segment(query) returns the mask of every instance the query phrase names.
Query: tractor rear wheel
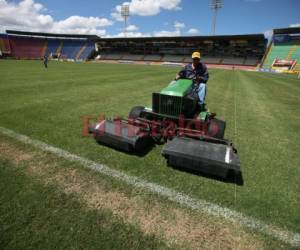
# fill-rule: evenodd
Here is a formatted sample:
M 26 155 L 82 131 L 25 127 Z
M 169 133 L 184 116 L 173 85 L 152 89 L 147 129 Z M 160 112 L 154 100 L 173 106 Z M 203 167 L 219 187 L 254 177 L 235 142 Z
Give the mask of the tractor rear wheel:
M 142 112 L 144 111 L 145 107 L 143 106 L 136 106 L 134 107 L 133 107 L 129 113 L 129 118 L 134 119 L 136 119 L 142 117 Z
M 226 122 L 225 121 L 214 118 L 210 120 L 208 127 L 208 134 L 213 137 L 219 139 L 224 139 L 225 130 L 226 126 Z

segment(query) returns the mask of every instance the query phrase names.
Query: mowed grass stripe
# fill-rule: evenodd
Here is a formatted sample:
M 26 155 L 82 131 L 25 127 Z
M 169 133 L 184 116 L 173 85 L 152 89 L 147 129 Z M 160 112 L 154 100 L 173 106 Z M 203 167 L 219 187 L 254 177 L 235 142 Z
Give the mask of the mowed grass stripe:
M 88 159 L 72 154 L 69 152 L 42 142 L 38 140 L 34 140 L 24 135 L 18 134 L 11 130 L 0 127 L 0 132 L 5 135 L 24 143 L 54 154 L 65 159 L 82 164 L 86 168 L 93 170 L 105 175 L 124 182 L 138 188 L 146 189 L 146 190 L 167 198 L 171 201 L 178 203 L 194 210 L 206 213 L 210 215 L 223 218 L 231 222 L 236 223 L 254 230 L 256 230 L 292 246 L 296 247 L 300 246 L 300 235 L 298 234 L 283 230 L 266 224 L 260 221 L 250 217 L 246 217 L 242 214 L 224 207 L 222 207 L 204 200 L 200 200 L 194 199 L 183 193 L 179 193 L 171 189 L 141 179 L 134 176 L 130 176 L 116 170 L 112 169 L 105 165 L 99 164 Z
M 251 75 L 244 72 L 239 72 L 238 75 L 239 82 L 241 83 L 238 96 L 242 96 L 244 105 L 238 104 L 238 118 L 239 147 L 244 150 L 239 151 L 242 162 L 247 162 L 243 169 L 244 173 L 248 176 L 248 184 L 252 186 L 252 192 L 259 195 L 251 195 L 247 198 L 243 197 L 247 193 L 239 193 L 239 202 L 248 207 L 248 211 L 259 209 L 264 216 L 275 222 L 284 226 L 290 225 L 299 222 L 298 212 L 299 204 L 298 196 L 300 191 L 297 179 L 299 175 L 299 158 L 296 153 L 299 152 L 299 144 L 296 137 L 296 130 L 290 130 L 289 124 L 293 124 L 293 120 L 286 124 L 285 112 L 280 112 L 277 106 L 272 104 L 268 96 L 269 91 L 264 88 L 263 81 L 259 76 L 255 76 L 253 83 L 249 84 Z M 276 210 L 270 209 L 270 207 L 276 207 Z M 280 213 L 282 218 L 278 219 Z M 283 117 L 278 116 L 282 113 Z M 294 222 L 291 218 L 294 217 Z
M 89 102 L 91 99 L 93 102 L 102 103 L 105 99 L 109 106 L 110 100 L 114 101 L 117 95 L 121 95 L 121 99 L 131 101 L 132 97 L 127 93 L 133 93 L 136 95 L 142 95 L 146 97 L 146 94 L 148 103 L 149 94 L 160 86 L 162 82 L 166 81 L 161 80 L 153 81 L 153 74 L 151 70 L 139 69 L 136 72 L 129 75 L 126 70 L 117 70 L 117 73 L 113 72 L 116 71 L 110 66 L 108 71 L 104 67 L 105 75 L 101 72 L 96 72 L 95 77 L 89 78 L 93 73 L 88 74 L 87 80 L 82 74 L 83 70 L 78 72 L 74 71 L 70 76 L 66 73 L 63 78 L 55 75 L 57 71 L 55 69 L 50 73 L 55 76 L 53 81 L 48 79 L 48 72 L 46 71 L 43 77 L 44 72 L 40 72 L 32 79 L 26 79 L 19 82 L 17 78 L 18 84 L 13 89 L 8 85 L 3 84 L 2 91 L 7 100 L 1 99 L 7 104 L 11 102 L 10 108 L 14 106 L 14 101 L 11 96 L 24 98 L 24 93 L 29 95 L 28 96 L 29 101 L 34 95 L 32 105 L 39 105 L 38 102 L 42 105 L 47 101 L 54 102 L 64 102 L 61 108 L 65 107 L 66 102 L 70 102 L 71 105 L 80 105 Z M 12 76 L 9 80 L 14 82 L 16 79 Z M 29 105 L 26 101 L 21 103 L 24 106 Z M 90 64 L 87 66 L 95 66 Z M 96 110 L 100 112 L 99 108 Z M 113 87 L 111 84 L 113 81 Z
M 300 90 L 299 81 L 298 79 L 288 78 L 286 79 L 274 77 L 268 77 L 268 75 L 263 74 L 259 76 L 260 82 L 266 86 L 269 91 L 265 94 L 272 95 L 276 95 L 272 97 L 279 103 L 277 98 L 273 97 L 284 95 L 288 97 L 289 97 L 289 99 L 297 100 L 299 104 L 300 98 L 299 99 Z M 249 72 L 247 75 L 251 77 L 253 75 Z M 276 86 L 276 88 L 273 87 Z M 289 91 L 292 90 L 294 91 Z

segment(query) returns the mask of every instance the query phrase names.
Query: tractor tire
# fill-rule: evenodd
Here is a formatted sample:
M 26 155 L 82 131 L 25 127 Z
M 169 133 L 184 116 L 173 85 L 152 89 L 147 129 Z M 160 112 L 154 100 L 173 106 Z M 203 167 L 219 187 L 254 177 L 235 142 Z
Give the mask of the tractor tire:
M 224 139 L 225 130 L 226 126 L 226 122 L 225 121 L 214 118 L 210 120 L 208 127 L 208 134 L 213 137 L 219 139 Z
M 144 111 L 145 107 L 143 106 L 136 106 L 134 107 L 133 107 L 129 113 L 129 118 L 134 119 L 136 119 L 142 117 L 142 112 Z

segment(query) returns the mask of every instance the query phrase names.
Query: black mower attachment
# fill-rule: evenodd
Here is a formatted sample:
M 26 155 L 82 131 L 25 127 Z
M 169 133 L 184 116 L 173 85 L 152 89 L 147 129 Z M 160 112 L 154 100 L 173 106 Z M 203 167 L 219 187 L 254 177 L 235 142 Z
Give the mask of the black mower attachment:
M 167 163 L 172 166 L 180 168 L 185 168 L 211 175 L 220 177 L 225 179 L 231 176 L 236 176 L 240 175 L 240 163 L 239 158 L 236 153 L 232 146 L 226 144 L 222 144 L 204 141 L 205 140 L 198 140 L 186 137 L 176 137 L 172 140 L 167 142 L 162 151 L 162 155 L 167 159 Z
M 142 152 L 146 148 L 153 144 L 154 142 L 152 138 L 149 134 L 144 133 L 140 127 L 128 124 L 123 121 L 125 120 L 104 120 L 98 124 L 93 131 L 96 141 L 100 143 L 114 148 L 128 153 L 138 153 Z

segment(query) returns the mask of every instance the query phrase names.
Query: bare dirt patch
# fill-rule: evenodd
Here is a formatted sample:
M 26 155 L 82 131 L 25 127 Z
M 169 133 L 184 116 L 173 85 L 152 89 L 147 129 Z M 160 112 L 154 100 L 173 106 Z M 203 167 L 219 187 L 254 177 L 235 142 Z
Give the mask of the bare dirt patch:
M 185 210 L 180 208 L 168 206 L 154 199 L 148 200 L 138 195 L 134 196 L 130 196 L 120 190 L 112 189 L 108 190 L 107 186 L 81 173 L 80 169 L 60 167 L 59 160 L 55 161 L 49 161 L 46 154 L 31 152 L 26 152 L 7 142 L 0 142 L 0 155 L 15 161 L 16 164 L 26 161 L 26 169 L 28 174 L 32 176 L 37 177 L 47 184 L 55 185 L 67 194 L 74 195 L 87 205 L 90 209 L 106 209 L 112 212 L 116 216 L 120 217 L 126 222 L 137 226 L 146 234 L 152 234 L 164 240 L 170 246 L 177 246 L 187 249 L 260 249 L 264 248 L 263 242 L 257 237 L 244 231 L 240 227 L 215 219 L 206 217 L 202 214 L 197 215 L 189 213 Z
M 0 142 L 0 156 L 3 156 L 4 158 L 8 158 L 12 160 L 17 164 L 18 164 L 23 161 L 27 161 L 32 159 L 34 157 L 34 153 L 28 153 L 21 150 L 10 144 L 4 142 Z

